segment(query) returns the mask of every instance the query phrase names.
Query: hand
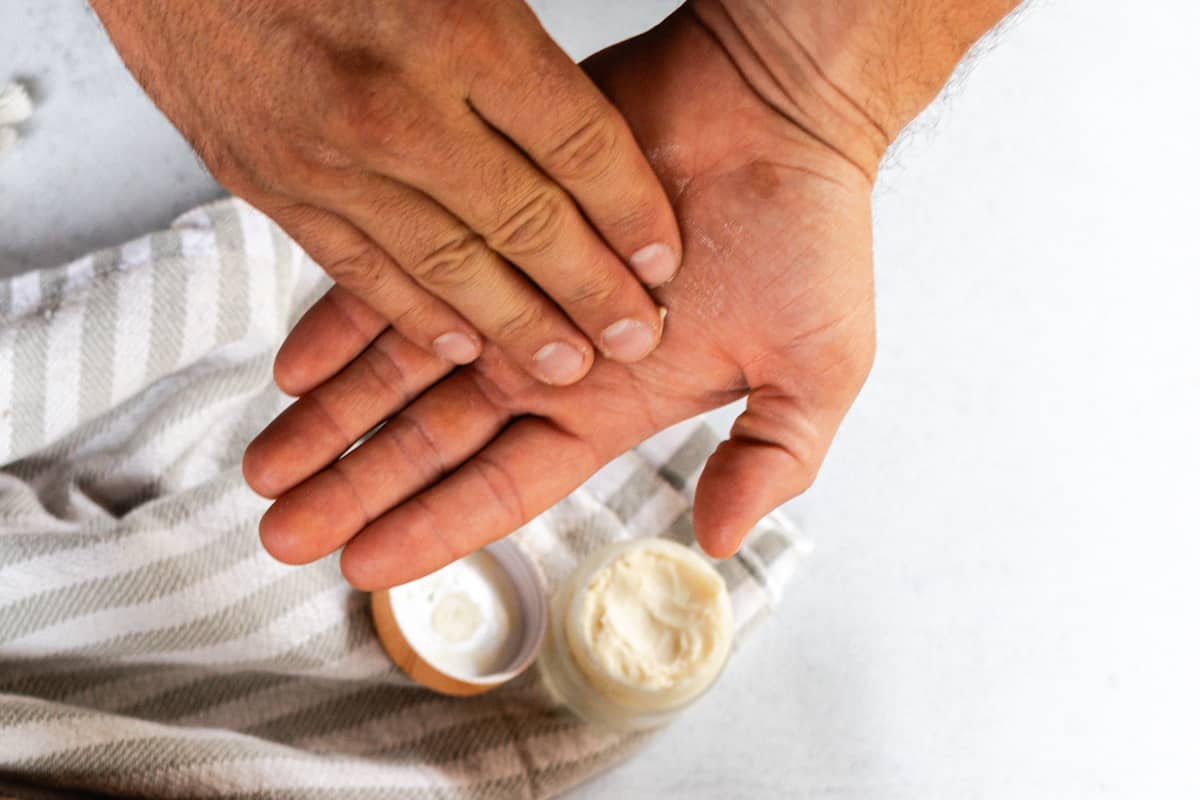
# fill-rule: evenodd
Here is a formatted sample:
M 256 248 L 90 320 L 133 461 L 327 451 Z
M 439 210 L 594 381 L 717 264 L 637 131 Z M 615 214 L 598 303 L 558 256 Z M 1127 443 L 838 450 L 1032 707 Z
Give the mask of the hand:
M 762 514 L 809 486 L 839 424 L 869 371 L 874 345 L 869 175 L 768 105 L 747 83 L 716 39 L 686 8 L 658 29 L 593 60 L 587 68 L 623 112 L 673 193 L 688 256 L 679 278 L 656 294 L 669 311 L 663 343 L 651 357 L 633 366 L 602 361 L 579 385 L 553 391 L 530 380 L 508 359 L 490 347 L 473 366 L 456 370 L 429 358 L 362 304 L 353 305 L 349 325 L 326 298 L 297 326 L 276 363 L 287 384 L 311 389 L 249 446 L 244 473 L 255 491 L 278 500 L 262 519 L 261 534 L 266 549 L 284 562 L 305 563 L 345 545 L 341 568 L 352 584 L 367 590 L 415 579 L 515 529 L 580 484 L 606 462 L 656 431 L 750 393 L 747 409 L 702 472 L 694 512 L 696 538 L 711 555 L 728 556 Z M 353 440 L 392 414 L 392 419 L 362 446 L 333 461 Z
M 665 283 L 675 274 L 681 254 L 679 234 L 666 195 L 620 114 L 547 35 L 523 0 L 272 0 L 195 0 L 181 4 L 151 0 L 92 0 L 93 6 L 135 77 L 196 149 L 217 180 L 276 220 L 339 284 L 327 303 L 337 309 L 361 299 L 411 341 L 449 363 L 466 364 L 478 357 L 484 338 L 496 343 L 514 362 L 548 384 L 570 384 L 585 375 L 595 358 L 592 342 L 617 361 L 634 362 L 652 352 L 661 334 L 659 310 L 627 265 L 649 286 Z

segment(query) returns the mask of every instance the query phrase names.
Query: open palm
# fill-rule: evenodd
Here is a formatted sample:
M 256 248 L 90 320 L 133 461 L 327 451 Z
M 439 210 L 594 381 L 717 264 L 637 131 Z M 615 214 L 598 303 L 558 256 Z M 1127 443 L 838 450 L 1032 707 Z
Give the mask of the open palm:
M 870 231 L 870 177 L 777 112 L 753 91 L 696 19 L 684 10 L 650 33 L 591 59 L 587 69 L 623 113 L 672 195 L 684 237 L 685 259 L 679 278 L 654 293 L 668 313 L 662 345 L 637 365 L 600 361 L 583 382 L 567 388 L 543 386 L 490 346 L 474 366 L 453 368 L 406 341 L 368 308 L 336 288 L 306 315 L 280 352 L 276 375 L 282 388 L 303 396 L 247 448 L 244 473 L 253 489 L 277 500 L 262 521 L 263 543 L 274 556 L 294 564 L 314 560 L 344 545 L 342 569 L 352 584 L 368 590 L 412 580 L 515 529 L 574 489 L 610 459 L 671 424 L 749 394 L 748 408 L 706 467 L 696 494 L 695 531 L 700 544 L 714 556 L 730 555 L 753 523 L 775 506 L 807 488 L 870 366 L 874 342 Z M 379 432 L 338 461 L 346 447 L 387 418 Z

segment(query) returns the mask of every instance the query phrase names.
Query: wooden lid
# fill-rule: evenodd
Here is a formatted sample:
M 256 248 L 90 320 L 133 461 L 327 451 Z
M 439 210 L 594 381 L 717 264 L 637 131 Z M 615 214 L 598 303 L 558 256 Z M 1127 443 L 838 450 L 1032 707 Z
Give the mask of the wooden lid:
M 439 693 L 454 696 L 468 696 L 480 694 L 504 683 L 520 674 L 536 659 L 546 630 L 549 611 L 545 584 L 539 569 L 514 541 L 502 539 L 485 548 L 496 560 L 512 582 L 520 604 L 520 623 L 512 634 L 519 638 L 512 661 L 500 671 L 474 677 L 455 676 L 437 667 L 411 644 L 397 619 L 393 593 L 397 587 L 372 592 L 370 605 L 375 628 L 380 642 L 393 662 L 416 682 Z

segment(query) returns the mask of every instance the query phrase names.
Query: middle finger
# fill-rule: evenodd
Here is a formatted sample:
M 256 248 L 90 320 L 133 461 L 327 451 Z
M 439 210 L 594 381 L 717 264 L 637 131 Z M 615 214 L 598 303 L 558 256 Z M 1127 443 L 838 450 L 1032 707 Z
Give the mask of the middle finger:
M 389 328 L 336 375 L 305 394 L 290 406 L 247 446 L 243 459 L 243 472 L 250 487 L 262 496 L 277 497 L 334 460 L 379 422 L 398 411 L 451 370 L 452 365 L 427 353 Z
M 349 541 L 359 530 L 397 504 L 434 483 L 493 438 L 512 416 L 483 393 L 471 370 L 460 370 L 403 409 L 358 448 L 281 496 L 260 521 L 260 537 L 269 553 L 288 563 L 304 563 L 320 558 Z
M 481 332 L 537 378 L 549 384 L 568 385 L 584 377 L 595 357 L 588 339 L 542 294 L 480 238 L 435 202 L 418 191 L 378 174 L 361 177 L 354 188 L 340 196 L 341 212 L 378 243 L 413 280 L 455 308 Z M 372 294 L 386 296 L 383 286 L 391 280 L 386 274 L 371 278 L 333 274 L 334 279 L 349 284 L 377 284 L 381 290 Z
M 466 106 L 451 116 L 443 135 L 432 137 L 424 152 L 397 153 L 386 148 L 369 149 L 360 154 L 368 167 L 418 189 L 479 235 L 498 258 L 514 265 L 554 300 L 606 356 L 625 363 L 641 360 L 657 346 L 662 331 L 656 304 L 626 264 L 600 238 L 568 194 Z M 436 294 L 460 309 L 459 296 L 453 296 L 434 279 L 421 281 Z

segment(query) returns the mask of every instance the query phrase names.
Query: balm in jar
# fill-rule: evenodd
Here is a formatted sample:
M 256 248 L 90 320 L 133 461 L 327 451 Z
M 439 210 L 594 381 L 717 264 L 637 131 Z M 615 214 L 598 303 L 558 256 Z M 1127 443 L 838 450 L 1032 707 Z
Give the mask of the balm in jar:
M 552 692 L 583 719 L 626 731 L 652 728 L 665 724 L 702 695 L 716 680 L 728 658 L 732 641 L 733 618 L 730 598 L 723 579 L 703 556 L 671 540 L 650 538 L 614 543 L 591 554 L 561 586 L 552 599 L 548 636 L 539 660 L 544 680 Z

